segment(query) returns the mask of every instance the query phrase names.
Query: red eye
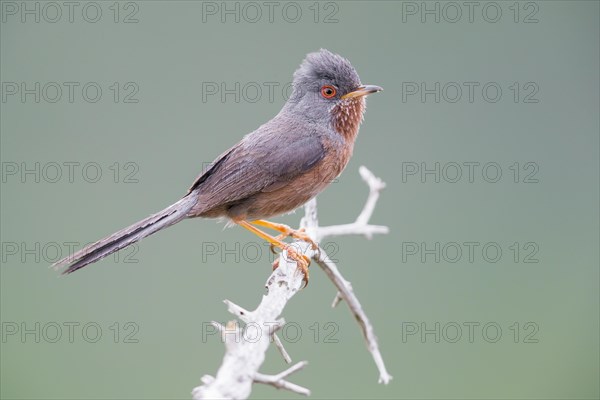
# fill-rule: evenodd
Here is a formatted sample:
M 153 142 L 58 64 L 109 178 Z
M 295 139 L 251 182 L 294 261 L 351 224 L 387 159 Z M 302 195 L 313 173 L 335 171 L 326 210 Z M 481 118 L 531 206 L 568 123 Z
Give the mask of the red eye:
M 328 85 L 326 85 L 321 88 L 321 94 L 324 98 L 329 99 L 335 97 L 336 93 L 337 93 L 335 87 Z

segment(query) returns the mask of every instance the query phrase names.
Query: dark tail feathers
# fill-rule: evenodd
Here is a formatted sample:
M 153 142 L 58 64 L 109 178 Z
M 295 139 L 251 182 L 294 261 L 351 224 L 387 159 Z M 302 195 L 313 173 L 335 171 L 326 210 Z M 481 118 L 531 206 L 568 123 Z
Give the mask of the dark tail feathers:
M 161 211 L 146 218 L 105 238 L 100 240 L 57 262 L 52 265 L 56 268 L 67 265 L 70 265 L 62 274 L 69 274 L 87 265 L 95 262 L 140 240 L 150 235 L 174 224 L 185 218 L 188 212 L 196 203 L 197 198 L 193 193 L 186 196 L 177 202 Z

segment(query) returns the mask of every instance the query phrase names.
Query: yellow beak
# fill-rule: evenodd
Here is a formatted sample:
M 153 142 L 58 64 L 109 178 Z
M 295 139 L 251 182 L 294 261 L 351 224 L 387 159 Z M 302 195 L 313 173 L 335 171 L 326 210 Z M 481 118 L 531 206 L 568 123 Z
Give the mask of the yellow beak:
M 383 90 L 383 88 L 379 86 L 373 85 L 362 85 L 357 88 L 357 89 L 342 96 L 341 95 L 341 99 L 348 99 L 365 96 L 374 93 L 378 92 Z

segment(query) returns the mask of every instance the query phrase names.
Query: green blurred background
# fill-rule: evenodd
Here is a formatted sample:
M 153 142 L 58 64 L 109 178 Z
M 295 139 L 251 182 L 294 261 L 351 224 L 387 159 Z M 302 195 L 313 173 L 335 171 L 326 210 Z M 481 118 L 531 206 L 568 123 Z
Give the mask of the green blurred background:
M 306 53 L 325 47 L 350 59 L 365 83 L 383 85 L 385 92 L 372 96 L 352 160 L 342 177 L 318 198 L 321 225 L 352 222 L 361 209 L 367 190 L 357 171 L 364 164 L 387 183 L 371 222 L 390 226 L 391 234 L 368 241 L 359 237 L 340 237 L 325 244 L 356 291 L 374 325 L 388 369 L 395 378 L 389 386 L 377 385 L 377 371 L 347 306 L 329 307 L 336 290 L 318 267 L 312 266 L 311 285 L 292 300 L 283 315 L 291 325 L 284 340 L 293 359 L 311 362 L 290 380 L 310 388 L 316 398 L 599 398 L 599 114 L 599 3 L 595 1 L 477 2 L 470 21 L 468 6 L 458 3 L 365 1 L 275 3 L 271 19 L 265 3 L 158 1 L 75 3 L 71 23 L 68 7 L 59 2 L 2 2 L 1 36 L 2 267 L 1 271 L 1 398 L 60 399 L 187 398 L 202 374 L 215 374 L 225 350 L 215 335 L 206 335 L 206 322 L 232 320 L 221 300 L 229 299 L 252 310 L 260 300 L 272 257 L 247 231 L 204 220 L 187 221 L 143 241 L 138 248 L 61 279 L 47 266 L 74 241 L 82 246 L 168 205 L 184 193 L 204 164 L 278 112 L 285 99 L 285 87 Z M 293 394 L 255 384 L 252 398 L 298 398 Z M 272 348 L 261 371 L 274 374 L 286 368 L 279 354 Z M 239 82 L 238 96 L 207 93 L 208 86 L 234 88 Z M 302 212 L 277 219 L 297 226 Z M 471 183 L 467 175 L 469 162 L 479 162 Z M 421 99 L 421 89 L 434 89 L 438 81 L 440 90 Z M 441 176 L 420 173 L 437 165 Z M 475 242 L 472 260 L 465 242 Z M 453 183 L 457 165 L 461 167 L 462 177 Z M 103 95 L 92 103 L 97 86 Z M 503 175 L 492 183 L 498 166 Z M 467 86 L 475 85 L 471 102 Z M 498 86 L 503 95 L 493 103 Z M 269 99 L 267 85 L 276 85 Z M 74 88 L 71 102 L 66 84 Z

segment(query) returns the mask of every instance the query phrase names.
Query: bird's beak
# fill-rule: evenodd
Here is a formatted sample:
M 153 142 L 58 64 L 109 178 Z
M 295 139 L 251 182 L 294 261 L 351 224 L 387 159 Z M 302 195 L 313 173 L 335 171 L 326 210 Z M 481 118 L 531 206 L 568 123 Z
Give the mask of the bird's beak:
M 383 88 L 375 85 L 362 85 L 357 88 L 357 89 L 342 96 L 341 95 L 341 99 L 348 99 L 365 96 L 374 93 L 378 92 L 383 90 Z

